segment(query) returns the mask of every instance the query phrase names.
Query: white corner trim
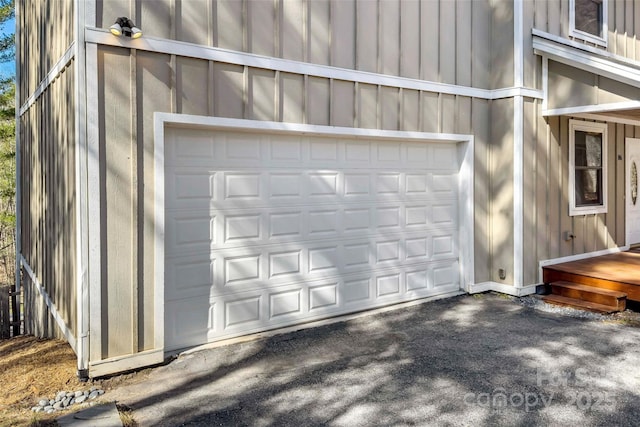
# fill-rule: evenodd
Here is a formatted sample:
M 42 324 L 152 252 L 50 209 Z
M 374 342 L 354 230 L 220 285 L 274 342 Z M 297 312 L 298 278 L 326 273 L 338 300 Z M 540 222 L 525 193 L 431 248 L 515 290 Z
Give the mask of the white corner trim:
M 21 117 L 36 101 L 49 86 L 66 68 L 76 55 L 76 45 L 75 40 L 51 69 L 47 75 L 39 84 L 35 91 L 25 102 L 19 109 L 19 116 Z
M 515 94 L 538 99 L 542 99 L 542 91 L 518 86 L 494 90 L 455 85 L 381 74 L 290 60 L 200 45 L 179 41 L 145 36 L 136 40 L 111 35 L 107 30 L 87 27 L 85 31 L 87 42 L 102 45 L 114 46 L 213 61 L 290 73 L 376 85 L 477 98 L 491 100 L 514 96 Z
M 89 367 L 89 377 L 95 378 L 112 374 L 115 372 L 122 372 L 158 364 L 164 362 L 164 351 L 157 349 L 145 351 L 139 353 L 124 355 L 98 361 L 90 362 Z
M 640 120 L 636 119 L 627 118 L 602 114 L 584 113 L 580 113 L 576 114 L 571 114 L 571 116 L 578 118 L 608 122 L 613 123 L 628 124 L 626 125 L 640 126 Z
M 514 132 L 513 137 L 514 141 L 513 154 L 513 218 L 514 222 L 513 226 L 514 252 L 513 256 L 514 268 L 514 286 L 519 287 L 524 286 L 524 178 L 524 99 L 521 97 L 514 97 Z
M 626 101 L 624 102 L 597 104 L 588 105 L 550 109 L 543 109 L 542 114 L 544 116 L 550 116 L 573 115 L 587 113 L 596 113 L 620 111 L 636 109 L 640 109 L 640 101 Z
M 640 87 L 640 63 L 633 61 L 633 65 L 624 65 L 630 61 L 620 61 L 618 57 L 612 58 L 610 54 L 609 56 L 571 45 L 540 37 L 535 37 L 536 31 L 534 30 L 533 44 L 534 52 L 539 55 L 567 65 L 622 82 L 634 87 Z
M 86 72 L 87 77 L 85 98 L 86 104 L 86 157 L 82 161 L 86 162 L 87 174 L 86 194 L 87 226 L 87 247 L 89 307 L 89 361 L 99 359 L 102 353 L 102 291 L 101 228 L 100 173 L 99 125 L 98 72 L 98 60 L 97 45 L 87 43 L 85 52 Z
M 74 351 L 77 353 L 76 339 L 72 332 L 68 327 L 58 312 L 55 305 L 29 265 L 25 258 L 21 256 L 21 260 L 22 266 L 29 276 L 33 285 L 38 291 L 39 296 L 44 299 L 44 301 L 56 323 Z
M 580 254 L 573 255 L 557 258 L 539 261 L 539 281 L 543 284 L 543 267 L 558 264 L 575 261 L 617 253 L 624 252 L 629 250 L 629 245 L 626 246 L 610 248 L 598 251 Z
M 89 301 L 88 254 L 88 238 L 87 183 L 87 151 L 86 118 L 86 76 L 85 61 L 84 24 L 85 0 L 74 0 L 74 7 L 75 12 L 74 23 L 76 53 L 77 61 L 74 61 L 75 89 L 75 156 L 74 161 L 75 165 L 76 223 L 76 301 L 78 341 L 77 350 L 78 370 L 83 371 L 88 368 L 89 356 L 89 325 L 90 312 Z
M 500 292 L 501 293 L 519 297 L 534 294 L 536 291 L 537 284 L 518 287 L 506 284 L 499 283 L 491 281 L 483 282 L 471 285 L 468 290 L 469 293 L 472 294 L 490 291 Z
M 519 87 L 524 86 L 524 9 L 523 0 L 514 0 L 514 86 Z
M 155 193 L 154 206 L 154 242 L 155 264 L 154 313 L 154 347 L 164 351 L 165 323 L 164 325 L 165 313 L 164 305 L 165 301 L 165 292 L 164 288 L 165 280 L 165 180 L 165 166 L 164 157 L 165 151 L 164 147 L 165 143 L 165 123 L 170 117 L 164 117 L 164 114 L 155 112 L 154 117 L 154 188 Z

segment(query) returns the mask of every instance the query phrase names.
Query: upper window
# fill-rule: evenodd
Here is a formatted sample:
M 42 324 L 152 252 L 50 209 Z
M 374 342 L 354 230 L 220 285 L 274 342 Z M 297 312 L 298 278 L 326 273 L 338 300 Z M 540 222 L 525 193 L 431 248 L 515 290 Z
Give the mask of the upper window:
M 570 0 L 570 35 L 577 38 L 602 46 L 606 47 L 607 27 L 607 0 Z
M 570 120 L 569 175 L 570 216 L 603 213 L 607 213 L 607 124 Z

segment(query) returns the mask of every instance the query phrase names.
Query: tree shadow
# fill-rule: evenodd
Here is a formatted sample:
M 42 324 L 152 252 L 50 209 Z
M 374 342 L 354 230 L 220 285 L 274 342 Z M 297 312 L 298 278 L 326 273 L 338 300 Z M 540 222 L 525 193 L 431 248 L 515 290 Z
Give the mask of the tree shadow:
M 640 398 L 635 380 L 628 375 L 637 363 L 636 350 L 640 332 L 636 329 L 538 312 L 494 295 L 477 297 L 463 296 L 377 314 L 321 327 L 308 329 L 255 341 L 192 353 L 156 370 L 146 382 L 125 388 L 116 392 L 142 421 L 162 425 L 412 425 L 420 424 L 533 425 L 563 422 L 569 425 L 598 425 L 615 420 L 622 425 L 640 414 Z

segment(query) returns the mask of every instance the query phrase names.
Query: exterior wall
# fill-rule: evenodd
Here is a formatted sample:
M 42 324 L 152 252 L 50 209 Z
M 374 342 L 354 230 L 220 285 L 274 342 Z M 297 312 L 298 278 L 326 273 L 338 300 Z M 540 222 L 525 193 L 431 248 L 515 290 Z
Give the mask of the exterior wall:
M 159 111 L 227 117 L 357 127 L 471 133 L 472 126 L 477 128 L 476 146 L 486 151 L 489 141 L 488 117 L 490 113 L 488 101 L 301 75 L 182 57 L 100 46 L 98 56 L 101 171 L 101 201 L 104 208 L 102 257 L 104 261 L 102 304 L 103 333 L 100 347 L 92 345 L 92 361 L 153 348 L 153 290 L 154 286 L 153 219 L 153 113 Z M 252 1 L 199 2 L 195 1 L 104 1 L 96 3 L 96 27 L 108 27 L 114 18 L 127 13 L 145 31 L 145 37 L 157 37 L 319 64 L 456 84 L 490 87 L 489 44 L 492 9 L 485 2 L 454 2 Z M 489 194 L 485 181 L 478 181 L 476 196 L 484 207 Z M 478 210 L 478 221 L 486 231 L 486 210 Z M 458 56 L 448 55 L 453 43 Z M 486 152 L 478 154 L 486 166 Z M 482 266 L 476 275 L 487 275 Z M 475 43 L 484 49 L 471 49 Z M 427 44 L 419 40 L 438 40 Z
M 15 26 L 22 28 L 20 46 L 16 59 L 21 64 L 19 85 L 17 89 L 20 98 L 23 102 L 28 99 L 55 64 L 72 43 L 74 35 L 73 19 L 74 13 L 74 2 L 70 0 L 60 1 L 22 0 L 16 0 L 17 5 L 20 12 Z
M 549 91 L 548 108 L 550 109 L 623 102 L 640 100 L 640 88 L 634 87 L 566 65 L 549 60 Z
M 154 287 L 153 180 L 153 112 L 168 112 L 234 118 L 397 130 L 475 134 L 477 176 L 489 177 L 491 134 L 491 101 L 427 92 L 286 73 L 164 54 L 138 51 L 101 45 L 98 49 L 98 72 L 100 131 L 101 196 L 104 218 L 102 257 L 105 261 L 103 274 L 102 319 L 106 326 L 101 351 L 91 357 L 108 358 L 153 349 L 153 291 Z M 476 227 L 479 233 L 486 233 L 490 226 L 488 222 L 490 191 L 487 180 L 475 179 Z M 489 280 L 487 239 L 482 234 L 476 240 L 476 280 Z
M 525 283 L 538 283 L 538 261 L 545 260 L 625 246 L 624 162 L 619 160 L 619 156 L 624 159 L 624 142 L 626 137 L 636 137 L 640 135 L 640 127 L 613 123 L 608 123 L 608 210 L 607 214 L 573 216 L 569 216 L 569 122 L 571 118 L 566 116 L 543 118 L 538 114 L 540 107 L 538 102 L 525 103 L 527 133 L 532 138 L 525 154 L 525 200 Z M 569 241 L 564 241 L 563 234 L 566 230 L 577 236 Z
M 128 16 L 143 29 L 145 36 L 170 39 L 273 57 L 424 80 L 484 88 L 511 86 L 512 43 L 506 35 L 513 33 L 513 7 L 509 0 L 476 1 L 427 0 L 423 1 L 285 0 L 98 0 L 96 8 L 96 28 L 108 28 L 118 16 Z M 492 41 L 501 45 L 492 54 L 488 48 Z M 492 63 L 498 68 L 498 72 L 491 72 Z
M 607 51 L 631 59 L 640 60 L 640 11 L 634 1 L 622 0 L 608 0 L 608 20 Z M 533 12 L 534 28 L 565 38 L 570 39 L 569 0 L 524 0 L 531 5 L 526 7 Z M 576 42 L 584 42 L 576 38 Z
M 71 44 L 73 15 L 72 2 L 45 2 L 25 0 L 18 3 L 20 26 L 17 57 L 19 61 L 19 102 L 22 106 L 19 120 L 20 196 L 21 238 L 20 242 L 21 253 L 29 268 L 23 268 L 27 296 L 25 311 L 35 316 L 27 320 L 27 331 L 41 335 L 52 336 L 61 334 L 55 328 L 51 309 L 47 307 L 26 271 L 31 270 L 55 307 L 54 311 L 70 330 L 71 334 L 76 335 L 76 209 L 75 182 L 75 79 L 72 60 L 57 78 L 38 95 L 30 99 L 42 81 Z

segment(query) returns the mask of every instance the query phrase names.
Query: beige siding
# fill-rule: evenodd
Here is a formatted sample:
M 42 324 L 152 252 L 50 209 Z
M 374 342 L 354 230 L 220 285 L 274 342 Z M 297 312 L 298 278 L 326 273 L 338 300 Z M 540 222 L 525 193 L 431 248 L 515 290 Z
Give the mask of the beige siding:
M 552 109 L 632 101 L 640 100 L 640 89 L 566 65 L 553 61 L 549 61 L 549 91 L 548 108 Z
M 513 274 L 514 270 L 513 257 L 514 250 L 513 221 L 513 199 L 514 195 L 513 180 L 513 113 L 514 103 L 512 99 L 493 101 L 491 108 L 491 143 L 489 164 L 490 178 L 490 202 L 489 209 L 490 227 L 489 254 L 491 254 L 490 263 L 491 280 L 502 283 L 511 284 L 514 280 Z M 507 277 L 502 281 L 498 274 L 498 269 L 504 269 Z M 487 257 L 483 261 L 487 263 Z
M 224 117 L 284 121 L 338 126 L 474 134 L 476 138 L 476 174 L 489 177 L 491 136 L 490 119 L 491 102 L 456 96 L 271 71 L 145 52 L 133 53 L 123 48 L 99 47 L 99 106 L 102 119 L 100 135 L 103 215 L 103 255 L 105 262 L 103 276 L 103 328 L 102 358 L 108 358 L 153 348 L 154 239 L 153 234 L 153 113 L 158 111 L 189 113 Z M 487 181 L 476 179 L 476 227 L 481 236 L 477 241 L 486 243 L 489 226 L 489 202 L 491 191 Z M 482 243 L 476 246 L 477 281 L 490 280 L 486 264 L 491 248 Z M 507 117 L 513 117 L 510 102 L 501 101 Z M 122 71 L 117 75 L 108 71 L 116 68 Z M 505 129 L 504 144 L 509 145 Z M 510 126 L 507 119 L 501 125 Z M 496 149 L 493 155 L 502 155 Z
M 74 75 L 72 65 L 42 94 L 20 119 L 21 179 L 21 207 L 22 226 L 21 245 L 24 258 L 55 305 L 57 311 L 69 329 L 75 334 L 76 324 L 76 214 L 75 182 Z M 28 332 L 40 335 L 55 336 L 59 332 L 51 321 L 50 313 L 45 307 L 39 294 L 32 293 L 25 307 L 26 312 L 34 314 L 35 318 L 27 318 L 26 328 Z M 31 292 L 35 289 L 27 287 Z
M 608 0 L 608 18 L 607 51 L 636 60 L 640 60 L 640 11 L 636 2 L 627 0 Z M 525 8 L 533 13 L 534 28 L 565 38 L 570 38 L 569 15 L 569 0 L 526 0 L 525 3 L 533 3 Z M 579 38 L 575 41 L 582 42 Z
M 16 25 L 20 25 L 22 29 L 20 44 L 21 48 L 17 58 L 21 65 L 21 80 L 18 88 L 20 99 L 25 100 L 33 93 L 52 67 L 57 62 L 72 43 L 74 34 L 73 19 L 74 14 L 73 1 L 48 1 L 44 2 L 40 0 L 19 0 L 20 20 Z
M 550 117 L 546 121 L 536 114 L 540 107 L 537 101 L 527 101 L 525 105 L 525 134 L 531 136 L 532 145 L 525 145 L 525 190 L 524 247 L 525 283 L 538 283 L 538 261 L 617 247 L 625 245 L 624 214 L 624 162 L 617 161 L 619 156 L 624 157 L 624 139 L 640 134 L 640 128 L 621 124 L 608 124 L 608 210 L 606 214 L 593 215 L 569 216 L 569 186 L 568 182 L 569 170 L 569 117 Z M 565 241 L 563 234 L 566 230 L 577 236 L 573 240 Z
M 513 9 L 509 1 L 465 1 L 437 0 L 411 1 L 356 0 L 97 0 L 97 27 L 108 28 L 118 16 L 127 15 L 139 25 L 147 36 L 174 39 L 192 43 L 345 68 L 454 84 L 490 88 L 492 84 L 511 86 L 513 44 L 505 34 L 513 33 Z M 492 49 L 488 48 L 492 40 L 499 45 L 493 52 L 494 62 L 490 61 Z M 491 64 L 500 64 L 495 71 L 491 69 Z

